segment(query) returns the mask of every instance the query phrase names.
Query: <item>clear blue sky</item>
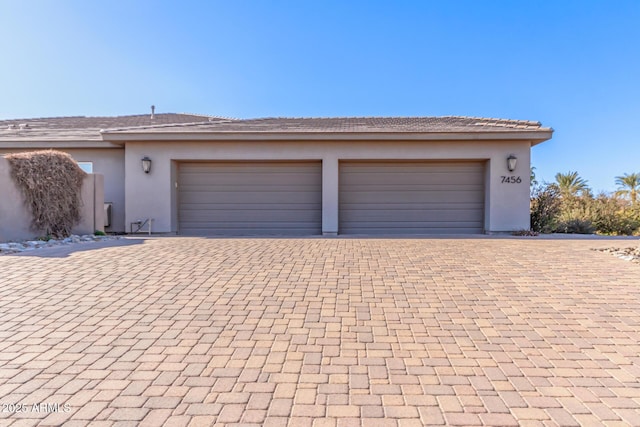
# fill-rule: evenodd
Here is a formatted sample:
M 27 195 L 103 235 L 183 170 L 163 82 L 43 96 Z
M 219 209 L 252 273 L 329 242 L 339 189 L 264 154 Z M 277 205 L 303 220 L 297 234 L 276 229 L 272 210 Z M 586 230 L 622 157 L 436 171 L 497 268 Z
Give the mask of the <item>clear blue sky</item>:
M 553 139 L 533 148 L 533 163 L 541 180 L 553 181 L 555 173 L 577 170 L 595 191 L 615 189 L 614 176 L 640 170 L 640 1 L 385 1 L 325 0 L 257 1 L 172 1 L 0 0 L 0 119 L 77 115 L 116 115 L 146 113 L 154 103 L 158 112 L 187 112 L 243 118 L 274 116 L 395 116 L 456 115 L 538 120 L 556 130 Z

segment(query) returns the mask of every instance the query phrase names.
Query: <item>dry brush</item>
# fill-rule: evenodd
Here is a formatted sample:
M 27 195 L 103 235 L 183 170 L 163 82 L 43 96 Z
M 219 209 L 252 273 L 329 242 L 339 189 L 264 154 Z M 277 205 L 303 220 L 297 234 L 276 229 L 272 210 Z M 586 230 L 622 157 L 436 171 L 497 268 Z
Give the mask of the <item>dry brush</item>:
M 12 178 L 20 189 L 24 197 L 26 206 L 32 215 L 31 222 L 32 231 L 58 238 L 70 236 L 73 226 L 80 221 L 81 193 L 82 184 L 86 174 L 67 153 L 51 150 L 29 152 L 4 155 L 10 165 Z

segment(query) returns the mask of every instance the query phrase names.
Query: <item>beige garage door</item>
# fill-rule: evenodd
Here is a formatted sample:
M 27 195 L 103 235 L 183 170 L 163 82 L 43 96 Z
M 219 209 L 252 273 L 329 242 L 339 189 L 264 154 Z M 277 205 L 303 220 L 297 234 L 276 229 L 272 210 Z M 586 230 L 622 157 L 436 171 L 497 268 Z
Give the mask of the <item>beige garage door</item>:
M 379 162 L 341 162 L 339 181 L 339 234 L 412 234 L 481 233 L 483 229 L 484 201 L 484 162 Z
M 179 230 L 180 234 L 212 235 L 304 235 L 321 234 L 321 162 L 187 162 L 179 164 L 178 191 L 179 199 L 178 212 Z

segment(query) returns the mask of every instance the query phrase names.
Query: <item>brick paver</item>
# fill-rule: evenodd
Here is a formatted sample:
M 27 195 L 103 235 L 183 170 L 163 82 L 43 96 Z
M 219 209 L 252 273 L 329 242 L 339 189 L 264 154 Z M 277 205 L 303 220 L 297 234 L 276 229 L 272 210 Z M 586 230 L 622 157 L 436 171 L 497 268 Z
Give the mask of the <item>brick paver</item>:
M 0 426 L 39 425 L 173 425 L 355 426 L 482 425 L 640 425 L 640 267 L 591 248 L 634 245 L 636 241 L 513 239 L 488 238 L 466 239 L 243 239 L 155 238 L 126 244 L 50 249 L 0 259 Z

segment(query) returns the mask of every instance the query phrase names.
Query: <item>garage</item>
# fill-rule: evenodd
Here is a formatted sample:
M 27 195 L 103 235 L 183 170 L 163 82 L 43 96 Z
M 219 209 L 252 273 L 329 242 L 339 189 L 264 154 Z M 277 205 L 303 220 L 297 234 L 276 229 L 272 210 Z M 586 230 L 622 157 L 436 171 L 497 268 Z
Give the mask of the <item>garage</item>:
M 339 234 L 445 234 L 482 233 L 484 229 L 484 191 L 485 162 L 477 161 L 444 162 L 440 161 L 342 161 L 339 166 Z
M 189 123 L 167 126 L 145 126 L 101 131 L 102 144 L 117 147 L 125 146 L 125 220 L 129 224 L 143 218 L 153 218 L 153 233 L 236 236 L 241 235 L 383 235 L 488 234 L 509 233 L 530 228 L 530 185 L 531 147 L 550 139 L 554 130 L 532 121 L 474 117 L 445 116 L 441 117 L 359 117 L 227 119 L 214 117 L 208 123 Z
M 178 215 L 179 233 L 186 235 L 321 235 L 322 207 L 322 175 L 321 162 L 297 162 L 243 161 L 239 162 L 181 162 L 178 168 Z

